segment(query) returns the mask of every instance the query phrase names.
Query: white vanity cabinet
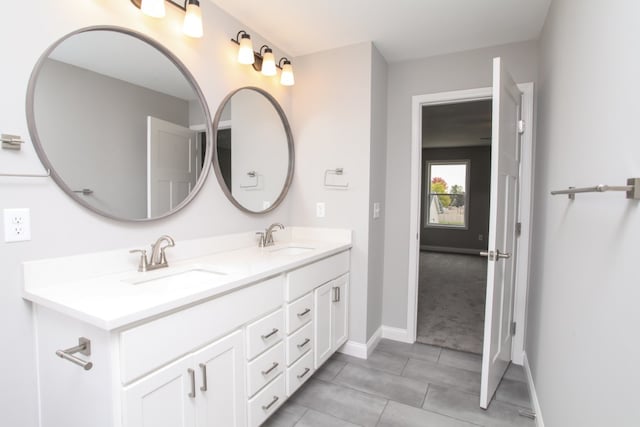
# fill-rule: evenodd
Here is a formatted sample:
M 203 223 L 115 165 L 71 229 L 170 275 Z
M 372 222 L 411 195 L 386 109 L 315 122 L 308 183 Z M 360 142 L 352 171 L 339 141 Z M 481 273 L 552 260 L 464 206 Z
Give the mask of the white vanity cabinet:
M 349 284 L 349 274 L 344 275 L 321 286 L 314 291 L 315 328 L 314 332 L 314 336 L 316 347 L 314 365 L 317 370 L 336 350 L 346 342 L 348 334 L 348 306 Z
M 203 427 L 217 424 L 232 427 L 244 426 L 244 376 L 243 333 L 239 330 L 217 341 L 190 355 L 184 357 L 128 386 L 123 388 L 123 427 L 151 426 L 158 427 Z
M 175 306 L 152 316 L 135 318 L 111 327 L 101 319 L 109 319 L 105 313 L 123 312 L 115 303 L 101 305 L 101 297 L 87 294 L 81 298 L 95 298 L 95 311 L 81 315 L 59 303 L 50 303 L 43 297 L 34 300 L 34 321 L 36 328 L 41 427 L 206 427 L 217 425 L 228 427 L 258 427 L 286 401 L 347 338 L 349 250 L 343 250 L 326 257 L 293 264 L 289 269 L 283 267 L 272 274 L 263 274 L 216 295 Z M 91 340 L 91 354 L 74 356 L 94 364 L 89 371 L 55 356 L 55 351 L 76 345 L 80 336 Z M 112 290 L 103 288 L 104 295 Z

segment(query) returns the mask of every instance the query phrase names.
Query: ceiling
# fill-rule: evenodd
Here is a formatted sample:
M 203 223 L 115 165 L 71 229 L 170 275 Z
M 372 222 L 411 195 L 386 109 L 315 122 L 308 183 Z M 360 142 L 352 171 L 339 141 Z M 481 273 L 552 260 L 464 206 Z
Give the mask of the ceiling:
M 490 145 L 492 128 L 492 99 L 486 100 L 449 104 L 445 104 L 426 106 L 422 108 L 423 140 L 421 145 L 425 148 L 439 148 L 462 147 Z
M 527 40 L 536 39 L 540 34 L 551 0 L 326 0 L 314 1 L 292 0 L 210 0 L 247 26 L 246 31 L 255 31 L 294 57 L 371 40 L 389 63 Z

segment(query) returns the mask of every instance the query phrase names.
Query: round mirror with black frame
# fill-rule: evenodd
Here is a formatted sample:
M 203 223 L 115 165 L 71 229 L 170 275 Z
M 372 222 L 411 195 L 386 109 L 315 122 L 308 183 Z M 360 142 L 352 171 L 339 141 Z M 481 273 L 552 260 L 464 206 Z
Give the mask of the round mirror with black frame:
M 219 182 L 227 198 L 242 211 L 250 213 L 266 213 L 276 208 L 282 201 L 288 192 L 293 175 L 294 159 L 293 137 L 285 113 L 275 98 L 262 89 L 253 87 L 243 87 L 232 92 L 222 102 L 214 119 L 214 144 L 216 152 L 214 167 Z
M 184 64 L 172 53 L 153 39 L 127 29 L 109 26 L 99 26 L 78 30 L 63 37 L 47 49 L 36 64 L 29 83 L 27 97 L 27 117 L 30 134 L 38 156 L 57 184 L 75 201 L 98 214 L 114 219 L 128 221 L 147 221 L 167 217 L 187 205 L 196 195 L 205 181 L 213 155 L 211 118 L 202 91 Z

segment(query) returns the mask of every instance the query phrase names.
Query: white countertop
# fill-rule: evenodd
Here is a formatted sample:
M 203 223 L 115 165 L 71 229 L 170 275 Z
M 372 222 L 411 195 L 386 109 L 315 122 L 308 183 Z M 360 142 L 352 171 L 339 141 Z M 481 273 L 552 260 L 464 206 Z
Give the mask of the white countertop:
M 56 260 L 48 260 L 25 263 L 25 282 L 23 297 L 28 300 L 105 330 L 113 330 L 152 317 L 227 293 L 253 283 L 349 249 L 352 241 L 341 239 L 337 241 L 315 240 L 311 233 L 298 233 L 306 238 L 282 242 L 268 248 L 247 247 L 208 254 L 172 262 L 168 251 L 170 267 L 143 273 L 130 269 L 123 272 L 101 274 L 90 277 L 52 277 L 49 285 L 44 278 L 51 270 L 56 268 Z M 154 283 L 153 279 L 175 275 L 196 269 L 209 270 L 224 274 L 193 274 L 207 278 L 194 277 L 190 280 L 168 280 Z M 302 247 L 313 249 L 297 254 L 290 254 L 276 250 L 284 247 Z M 60 269 L 69 268 L 75 257 L 66 257 L 58 262 Z M 141 278 L 152 281 L 135 284 L 130 283 Z M 77 262 L 86 262 L 85 256 L 78 256 Z

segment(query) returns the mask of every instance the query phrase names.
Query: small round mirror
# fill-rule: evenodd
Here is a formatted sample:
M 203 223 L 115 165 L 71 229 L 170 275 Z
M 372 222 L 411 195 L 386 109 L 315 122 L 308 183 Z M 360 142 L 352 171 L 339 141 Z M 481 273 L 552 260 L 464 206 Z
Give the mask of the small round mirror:
M 205 181 L 212 155 L 210 115 L 203 94 L 187 68 L 166 48 L 146 36 L 122 28 L 102 26 L 83 29 L 70 34 L 55 43 L 43 54 L 32 73 L 27 96 L 27 116 L 30 134 L 39 157 L 58 185 L 78 203 L 104 216 L 120 220 L 143 221 L 165 217 L 179 210 L 191 201 Z
M 214 166 L 218 180 L 225 194 L 233 204 L 243 211 L 251 213 L 264 213 L 272 210 L 283 200 L 290 186 L 293 174 L 294 158 L 293 140 L 290 127 L 284 112 L 276 100 L 268 93 L 258 88 L 247 87 L 236 90 L 226 97 L 219 108 L 214 119 L 216 159 Z

